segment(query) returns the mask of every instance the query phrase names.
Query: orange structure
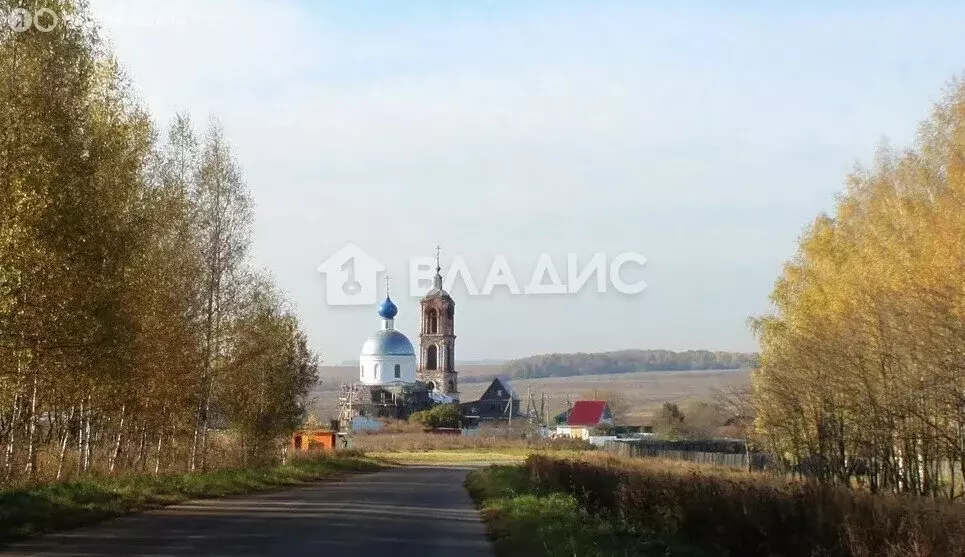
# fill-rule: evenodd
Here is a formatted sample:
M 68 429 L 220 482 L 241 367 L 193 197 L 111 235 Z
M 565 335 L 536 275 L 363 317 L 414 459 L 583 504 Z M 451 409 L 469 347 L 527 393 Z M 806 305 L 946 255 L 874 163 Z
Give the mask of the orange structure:
M 331 449 L 335 447 L 335 442 L 336 436 L 335 432 L 328 430 L 303 429 L 294 431 L 291 439 L 290 448 L 294 451 L 325 449 Z

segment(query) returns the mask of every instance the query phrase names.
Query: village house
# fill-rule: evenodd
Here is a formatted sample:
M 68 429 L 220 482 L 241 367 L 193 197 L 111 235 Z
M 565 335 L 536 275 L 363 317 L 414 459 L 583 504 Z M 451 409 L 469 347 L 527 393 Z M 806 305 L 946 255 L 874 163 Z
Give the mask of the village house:
M 496 377 L 478 400 L 460 404 L 461 413 L 468 424 L 474 426 L 485 424 L 498 425 L 509 425 L 515 420 L 521 420 L 527 417 L 520 410 L 520 398 L 513 388 L 506 377 Z
M 556 416 L 556 435 L 589 440 L 591 436 L 604 428 L 608 428 L 614 425 L 612 414 L 606 401 L 587 400 L 575 401 L 572 408 Z

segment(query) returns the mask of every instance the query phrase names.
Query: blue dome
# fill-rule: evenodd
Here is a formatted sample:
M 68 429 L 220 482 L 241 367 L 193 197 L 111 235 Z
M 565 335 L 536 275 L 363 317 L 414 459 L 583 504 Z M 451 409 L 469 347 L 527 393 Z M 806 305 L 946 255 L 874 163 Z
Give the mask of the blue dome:
M 415 356 L 413 345 L 403 333 L 395 330 L 380 330 L 366 341 L 363 345 L 360 356 Z
M 389 297 L 387 296 L 384 302 L 379 306 L 378 313 L 382 318 L 389 319 L 394 319 L 398 312 L 397 306 L 393 303 Z

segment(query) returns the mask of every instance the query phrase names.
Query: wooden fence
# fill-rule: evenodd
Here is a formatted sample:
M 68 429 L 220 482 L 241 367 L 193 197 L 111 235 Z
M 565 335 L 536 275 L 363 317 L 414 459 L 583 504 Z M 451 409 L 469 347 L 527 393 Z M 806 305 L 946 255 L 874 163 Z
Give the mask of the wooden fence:
M 746 447 L 742 442 L 730 441 L 668 441 L 646 440 L 617 440 L 604 443 L 604 450 L 618 456 L 641 458 L 659 458 L 741 469 L 762 470 L 770 468 L 772 464 L 771 456 L 764 453 L 748 452 Z

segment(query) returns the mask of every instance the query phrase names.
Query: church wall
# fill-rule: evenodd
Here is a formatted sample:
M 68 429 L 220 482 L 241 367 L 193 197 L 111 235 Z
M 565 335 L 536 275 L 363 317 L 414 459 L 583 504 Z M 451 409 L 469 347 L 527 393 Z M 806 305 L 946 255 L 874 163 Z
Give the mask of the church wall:
M 366 385 L 379 385 L 397 383 L 403 383 L 410 384 L 416 382 L 416 357 L 411 356 L 360 356 L 359 381 Z M 396 363 L 400 366 L 400 377 L 396 379 L 394 371 Z M 374 371 L 378 364 L 378 372 Z

